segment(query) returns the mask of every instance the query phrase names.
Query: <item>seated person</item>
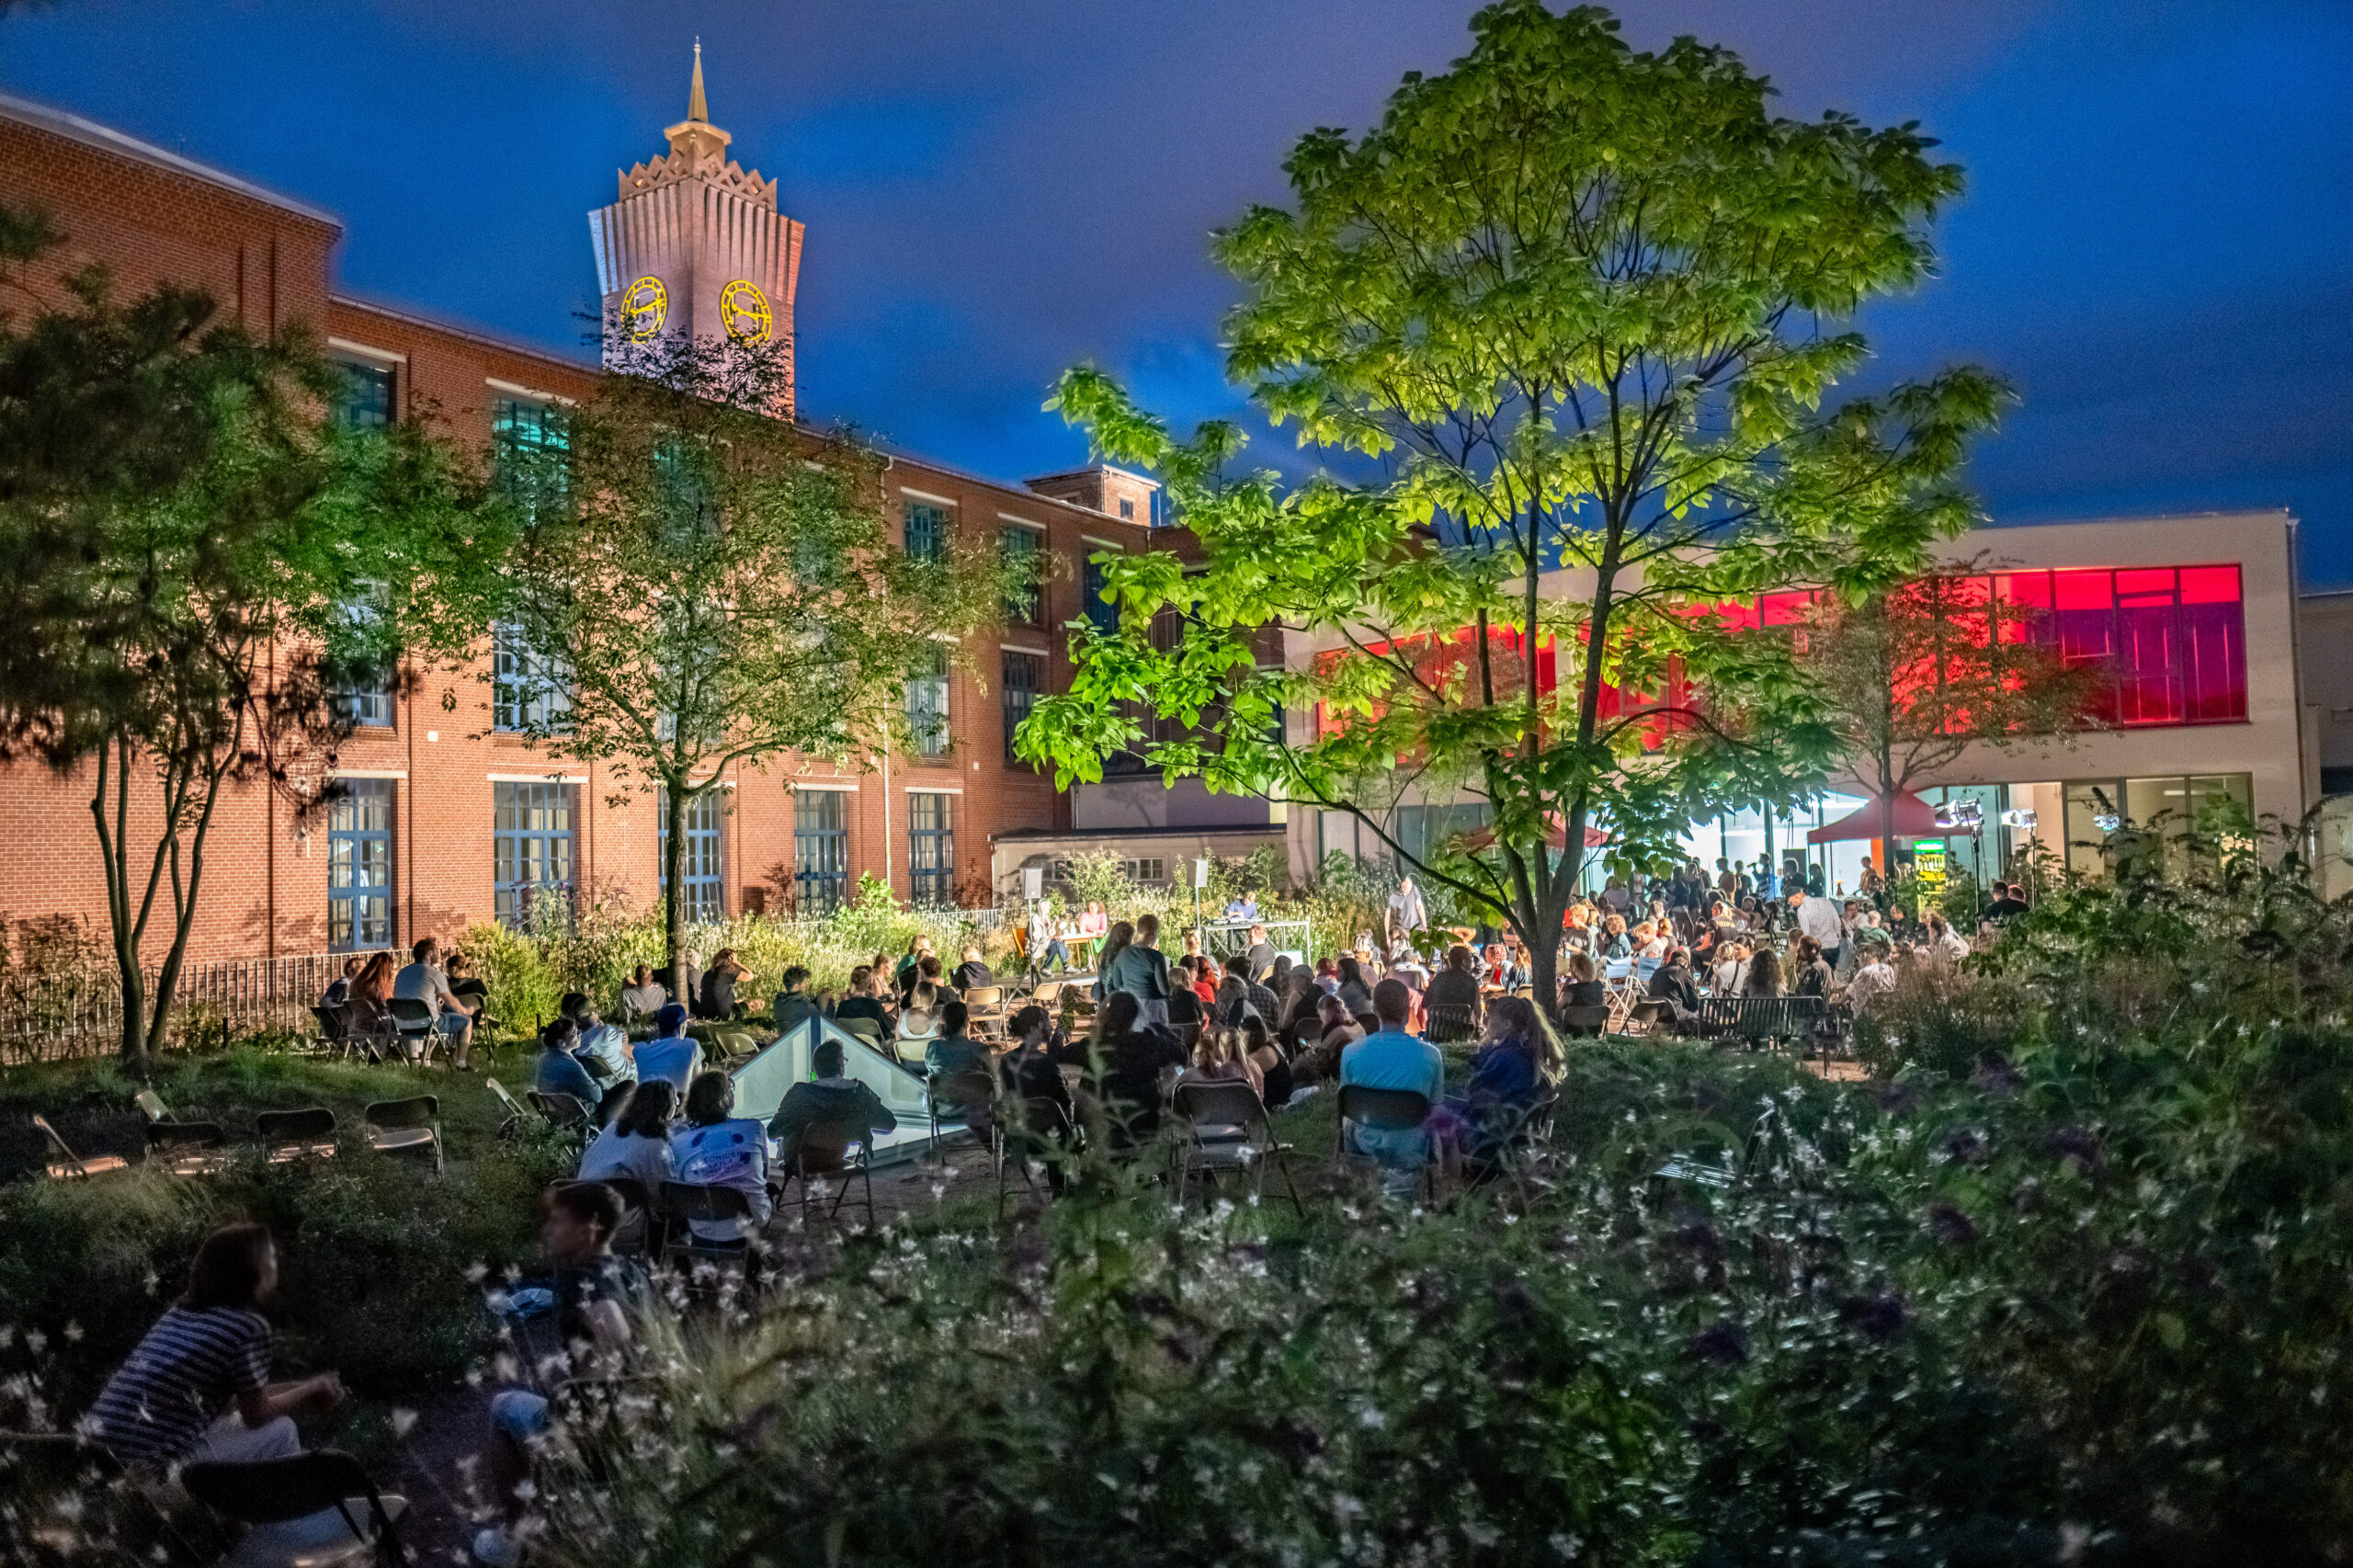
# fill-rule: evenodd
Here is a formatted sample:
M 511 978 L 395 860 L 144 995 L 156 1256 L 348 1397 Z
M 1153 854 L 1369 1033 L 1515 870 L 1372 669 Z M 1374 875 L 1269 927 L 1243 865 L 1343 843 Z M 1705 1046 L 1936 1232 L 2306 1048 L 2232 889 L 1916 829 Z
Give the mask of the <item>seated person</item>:
M 837 1004 L 835 1012 L 835 1020 L 846 1025 L 855 1018 L 871 1018 L 881 1031 L 888 1033 L 891 1013 L 876 992 L 877 971 L 871 965 L 861 965 L 852 969 L 849 979 L 849 994 Z
M 1506 996 L 1493 1006 L 1461 1097 L 1453 1103 L 1468 1122 L 1462 1149 L 1474 1176 L 1491 1173 L 1527 1122 L 1529 1116 L 1552 1097 L 1563 1062 L 1560 1045 L 1530 1000 Z
M 1691 971 L 1688 951 L 1679 946 L 1670 949 L 1665 962 L 1653 973 L 1647 987 L 1647 997 L 1665 1003 L 1665 1011 L 1671 1021 L 1679 1028 L 1696 1019 L 1700 1012 L 1700 1000 L 1696 980 Z
M 538 1093 L 568 1096 L 593 1115 L 601 1104 L 605 1093 L 572 1052 L 577 1042 L 577 1027 L 570 1017 L 560 1017 L 544 1027 L 532 1062 L 532 1086 Z
M 727 1074 L 714 1070 L 697 1073 L 686 1098 L 686 1124 L 670 1135 L 670 1151 L 678 1182 L 697 1186 L 728 1187 L 744 1193 L 751 1214 L 746 1221 L 694 1221 L 691 1227 L 698 1241 L 710 1243 L 747 1242 L 766 1224 L 773 1210 L 767 1182 L 767 1141 L 757 1120 L 733 1118 L 733 1083 Z
M 635 966 L 631 983 L 623 987 L 620 994 L 620 1015 L 625 1026 L 656 1015 L 669 999 L 666 990 L 654 980 L 649 965 L 641 963 Z
M 1274 968 L 1278 956 L 1269 940 L 1267 927 L 1262 924 L 1253 924 L 1248 934 L 1249 940 L 1242 966 L 1245 977 L 1254 981 L 1263 980 Z
M 676 1097 L 667 1081 L 658 1078 L 630 1086 L 617 1113 L 585 1151 L 577 1174 L 580 1180 L 594 1181 L 626 1177 L 640 1183 L 649 1202 L 659 1202 L 662 1182 L 677 1179 L 669 1140 Z
M 612 1235 L 622 1219 L 621 1203 L 609 1187 L 584 1180 L 552 1187 L 542 1197 L 541 1246 L 551 1269 L 545 1282 L 554 1299 L 554 1311 L 545 1325 L 554 1339 L 547 1352 L 564 1351 L 570 1370 L 593 1374 L 619 1365 L 635 1338 L 630 1313 L 647 1299 L 645 1280 L 633 1263 L 611 1254 Z M 490 1405 L 491 1432 L 483 1466 L 504 1521 L 476 1532 L 472 1555 L 488 1568 L 514 1568 L 522 1555 L 514 1528 L 527 1502 L 530 1447 L 550 1427 L 551 1405 L 547 1394 L 529 1388 L 508 1388 L 494 1394 Z M 525 1365 L 538 1365 L 541 1357 L 526 1355 Z M 588 1347 L 585 1366 L 577 1359 L 582 1346 Z M 536 1342 L 550 1336 L 542 1332 L 528 1335 Z
M 675 1095 L 683 1099 L 688 1086 L 701 1068 L 700 1043 L 687 1036 L 687 1008 L 678 1003 L 665 1003 L 655 1016 L 655 1037 L 636 1046 L 633 1055 L 640 1082 L 659 1078 L 669 1083 Z
M 1322 994 L 1316 1004 L 1312 1043 L 1295 1058 L 1295 1073 L 1302 1082 L 1321 1082 L 1336 1075 L 1342 1051 L 1365 1037 L 1366 1032 L 1347 1002 L 1336 994 Z
M 277 1332 L 259 1309 L 278 1289 L 278 1267 L 272 1233 L 259 1223 L 233 1223 L 215 1229 L 199 1244 L 184 1295 L 154 1324 L 105 1385 L 84 1423 L 90 1437 L 126 1465 L 159 1474 L 176 1465 L 203 1461 L 248 1462 L 293 1457 L 301 1451 L 293 1415 L 331 1409 L 345 1397 L 339 1380 L 330 1372 L 295 1382 L 269 1381 Z
M 939 1032 L 931 1039 L 925 1054 L 926 1073 L 934 1078 L 986 1070 L 988 1051 L 968 1035 L 970 1013 L 966 1003 L 957 1000 L 945 1003 L 940 1009 Z
M 748 1009 L 736 996 L 737 986 L 756 984 L 756 978 L 737 961 L 735 949 L 722 949 L 715 956 L 710 969 L 702 977 L 699 994 L 699 1011 L 702 1017 L 720 1022 L 736 1021 L 744 1016 Z
M 1580 949 L 1571 951 L 1566 960 L 1565 1006 L 1574 1007 L 1599 1007 L 1607 1005 L 1606 989 L 1592 954 Z
M 419 939 L 412 949 L 413 961 L 399 971 L 393 983 L 392 999 L 424 1002 L 434 1014 L 434 1030 L 451 1041 L 458 1067 L 467 1066 L 475 1009 L 453 992 L 440 963 L 441 950 L 438 938 L 429 937 Z M 411 1052 L 421 1054 L 425 1047 L 419 1044 L 410 1046 Z
M 768 1135 L 778 1142 L 776 1165 L 780 1171 L 792 1171 L 800 1158 L 804 1137 L 812 1127 L 822 1125 L 860 1129 L 867 1134 L 896 1129 L 896 1118 L 866 1084 L 845 1074 L 845 1050 L 839 1039 L 829 1038 L 818 1042 L 812 1054 L 813 1080 L 792 1085 L 767 1127 Z M 822 1161 L 813 1148 L 811 1165 L 819 1169 L 840 1169 L 840 1161 L 829 1151 Z
M 599 1019 L 585 993 L 565 993 L 559 1004 L 560 1014 L 574 1022 L 579 1037 L 573 1050 L 574 1054 L 607 1090 L 635 1082 L 636 1067 L 625 1030 Z
M 1287 1105 L 1297 1086 L 1291 1064 L 1263 1019 L 1250 1019 L 1243 1027 L 1242 1049 L 1245 1059 L 1256 1070 L 1262 1101 L 1272 1108 Z
M 1265 1092 L 1264 1073 L 1246 1052 L 1243 1026 L 1206 1028 L 1195 1048 L 1190 1071 L 1193 1075 L 1211 1081 L 1238 1081 L 1247 1083 L 1263 1099 Z M 1264 1023 L 1254 1012 L 1250 1017 L 1263 1034 Z
M 331 1011 L 342 1007 L 349 999 L 353 982 L 359 972 L 363 961 L 357 956 L 346 958 L 341 968 L 340 976 L 327 987 L 319 1004 L 320 1008 Z
M 1186 1052 L 1169 1030 L 1142 1024 L 1141 1000 L 1133 992 L 1117 991 L 1108 998 L 1098 1015 L 1096 1051 L 1099 1067 L 1095 1096 L 1106 1113 L 1108 1138 L 1115 1149 L 1147 1142 L 1159 1128 L 1164 1098 L 1164 1074 L 1183 1065 Z
M 803 966 L 796 965 L 787 968 L 781 977 L 781 989 L 771 1002 L 772 1023 L 780 1035 L 797 1027 L 818 1011 L 817 1003 L 804 992 L 811 972 Z
M 1411 994 L 1401 982 L 1384 979 L 1374 987 L 1373 1006 L 1381 1028 L 1341 1051 L 1338 1079 L 1342 1086 L 1412 1091 L 1423 1095 L 1434 1109 L 1443 1096 L 1443 1058 L 1436 1047 L 1409 1034 L 1405 1027 L 1411 1006 Z M 1372 1159 L 1392 1172 L 1416 1173 L 1430 1160 L 1430 1139 L 1420 1128 L 1383 1129 L 1349 1124 L 1345 1132 L 1352 1152 Z
M 942 1031 L 943 998 L 927 981 L 918 981 L 897 1021 L 894 1039 L 904 1045 L 936 1039 Z
M 992 970 L 983 960 L 982 949 L 976 945 L 968 945 L 962 949 L 961 960 L 949 975 L 950 984 L 961 993 L 967 993 L 974 989 L 995 986 L 997 983 Z
M 1425 994 L 1426 1015 L 1428 1020 L 1428 1038 L 1439 1043 L 1473 1038 L 1479 1028 L 1483 994 L 1474 955 L 1468 947 L 1458 943 L 1448 949 L 1442 970 L 1429 979 Z
M 997 1062 L 1004 1095 L 1019 1103 L 1017 1130 L 1023 1152 L 1043 1159 L 1050 1191 L 1059 1195 L 1066 1187 L 1066 1160 L 1078 1123 L 1068 1086 L 1049 1046 L 1053 1024 L 1045 1007 L 1031 1005 L 1016 1013 L 1007 1025 L 1017 1043 Z

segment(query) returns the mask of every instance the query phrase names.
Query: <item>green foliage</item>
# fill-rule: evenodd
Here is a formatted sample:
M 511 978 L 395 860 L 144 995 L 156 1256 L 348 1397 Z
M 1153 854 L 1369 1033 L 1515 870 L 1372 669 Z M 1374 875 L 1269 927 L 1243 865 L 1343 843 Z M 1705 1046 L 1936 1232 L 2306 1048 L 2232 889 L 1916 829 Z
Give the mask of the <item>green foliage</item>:
M 1729 52 L 1681 38 L 1655 54 L 1630 50 L 1605 11 L 1504 0 L 1472 18 L 1473 48 L 1440 76 L 1408 75 L 1369 132 L 1313 131 L 1290 153 L 1291 207 L 1252 209 L 1215 244 L 1247 295 L 1226 321 L 1227 368 L 1273 424 L 1294 424 L 1302 445 L 1386 459 L 1386 479 L 1362 486 L 1240 469 L 1241 431 L 1215 421 L 1182 442 L 1095 369 L 1068 371 L 1051 402 L 1115 460 L 1155 469 L 1202 548 L 1203 570 L 1154 551 L 1105 559 L 1120 630 L 1078 629 L 1073 690 L 1042 699 L 1021 733 L 1022 753 L 1066 779 L 1098 778 L 1104 757 L 1136 749 L 1166 773 L 1353 814 L 1422 881 L 1501 910 L 1533 950 L 1539 993 L 1550 991 L 1557 930 L 1588 860 L 1587 826 L 1605 828 L 1620 858 L 1669 854 L 1689 822 L 1726 805 L 1795 799 L 1830 757 L 1820 726 L 1783 722 L 1805 696 L 1786 642 L 1708 611 L 1767 589 L 1810 584 L 1855 597 L 1910 577 L 1976 514 L 1953 475 L 2006 395 L 1993 377 L 1961 367 L 1873 398 L 1833 399 L 1867 353 L 1854 314 L 1928 274 L 1928 225 L 1960 190 L 1961 175 L 1912 124 L 1875 131 L 1840 113 L 1806 123 L 1770 115 L 1768 85 Z M 1427 857 L 1387 837 L 1388 809 L 1406 787 L 1487 802 L 1494 832 L 1486 847 Z M 1276 620 L 1330 652 L 1305 668 L 1261 669 L 1256 641 Z M 1146 742 L 1144 717 L 1184 725 L 1183 738 Z M 1324 721 L 1309 735 L 1279 721 L 1314 710 Z M 1181 639 L 1154 633 L 1164 609 L 1182 618 Z

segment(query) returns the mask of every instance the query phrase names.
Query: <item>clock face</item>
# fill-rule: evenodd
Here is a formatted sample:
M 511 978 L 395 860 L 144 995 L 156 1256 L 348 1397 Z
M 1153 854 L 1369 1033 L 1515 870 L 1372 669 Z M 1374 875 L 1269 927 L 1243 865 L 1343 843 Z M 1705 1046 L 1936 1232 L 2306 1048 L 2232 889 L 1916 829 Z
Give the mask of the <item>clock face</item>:
M 650 339 L 662 330 L 666 319 L 668 302 L 665 287 L 659 278 L 648 275 L 634 280 L 621 295 L 620 309 L 622 321 L 630 337 L 637 342 Z
M 747 279 L 735 279 L 726 285 L 721 296 L 720 312 L 722 325 L 729 335 L 743 341 L 759 341 L 768 337 L 772 325 L 772 312 L 767 300 L 760 289 Z

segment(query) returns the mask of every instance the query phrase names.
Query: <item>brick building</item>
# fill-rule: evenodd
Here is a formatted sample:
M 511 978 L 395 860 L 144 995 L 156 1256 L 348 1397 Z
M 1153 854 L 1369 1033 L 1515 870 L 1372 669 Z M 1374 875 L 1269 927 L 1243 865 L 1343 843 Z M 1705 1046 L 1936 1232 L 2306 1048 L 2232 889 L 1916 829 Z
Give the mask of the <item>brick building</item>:
M 1034 614 L 986 633 L 985 682 L 958 671 L 910 692 L 910 703 L 947 704 L 949 743 L 937 755 L 876 758 L 861 768 L 814 759 L 733 770 L 690 824 L 688 892 L 699 911 L 826 907 L 871 871 L 905 897 L 974 904 L 1018 892 L 1025 844 L 1103 846 L 1120 837 L 1008 754 L 1010 731 L 1039 693 L 1061 688 L 1071 674 L 1063 623 L 1110 608 L 1081 596 L 1095 584 L 1092 552 L 1178 547 L 1183 536 L 1154 526 L 1155 486 L 1135 474 L 1097 468 L 1012 486 L 894 452 L 884 474 L 886 521 L 911 539 L 948 529 L 1046 554 L 1053 570 Z M 338 752 L 344 799 L 304 821 L 266 790 L 245 790 L 222 805 L 210 841 L 195 958 L 257 957 L 393 945 L 514 912 L 551 883 L 652 904 L 660 895 L 659 812 L 651 797 L 617 798 L 602 769 L 567 760 L 504 730 L 488 628 L 476 666 L 414 669 L 381 692 L 352 694 L 360 726 Z M 66 238 L 24 281 L 53 300 L 72 270 L 102 262 L 126 294 L 168 280 L 208 289 L 229 316 L 261 333 L 306 323 L 351 374 L 345 416 L 361 423 L 419 418 L 488 448 L 549 437 L 565 403 L 588 394 L 597 367 L 335 291 L 332 254 L 342 230 L 333 216 L 72 115 L 0 97 L 0 200 L 46 208 Z M 589 218 L 608 310 L 624 327 L 790 335 L 802 228 L 778 210 L 776 185 L 727 158 L 728 136 L 708 121 L 698 64 L 688 118 L 667 131 L 669 152 L 620 174 L 619 199 Z M 23 766 L 0 770 L 0 920 L 66 913 L 105 930 L 105 896 L 89 812 L 88 782 Z M 1165 811 L 1134 818 L 1156 840 L 1188 831 Z M 1255 835 L 1279 840 L 1281 830 L 1259 801 Z

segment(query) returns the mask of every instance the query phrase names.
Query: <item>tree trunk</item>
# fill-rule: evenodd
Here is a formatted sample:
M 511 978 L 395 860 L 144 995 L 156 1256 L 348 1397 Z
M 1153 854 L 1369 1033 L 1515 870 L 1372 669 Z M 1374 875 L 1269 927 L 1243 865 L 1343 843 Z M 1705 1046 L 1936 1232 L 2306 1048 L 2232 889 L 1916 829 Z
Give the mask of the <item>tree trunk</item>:
M 688 983 L 683 965 L 686 939 L 686 921 L 682 896 L 688 794 L 682 778 L 670 780 L 665 787 L 666 841 L 664 851 L 665 941 L 673 999 L 691 1011 L 694 1003 L 685 993 Z
M 143 980 L 138 959 L 143 921 L 132 916 L 129 885 L 128 815 L 131 747 L 128 740 L 116 735 L 100 747 L 91 807 L 107 884 L 111 944 L 117 967 L 120 1006 L 119 1052 L 126 1068 L 135 1076 L 144 1080 L 152 1069 L 146 1054 L 148 1036 Z M 109 787 L 113 792 L 109 819 Z

